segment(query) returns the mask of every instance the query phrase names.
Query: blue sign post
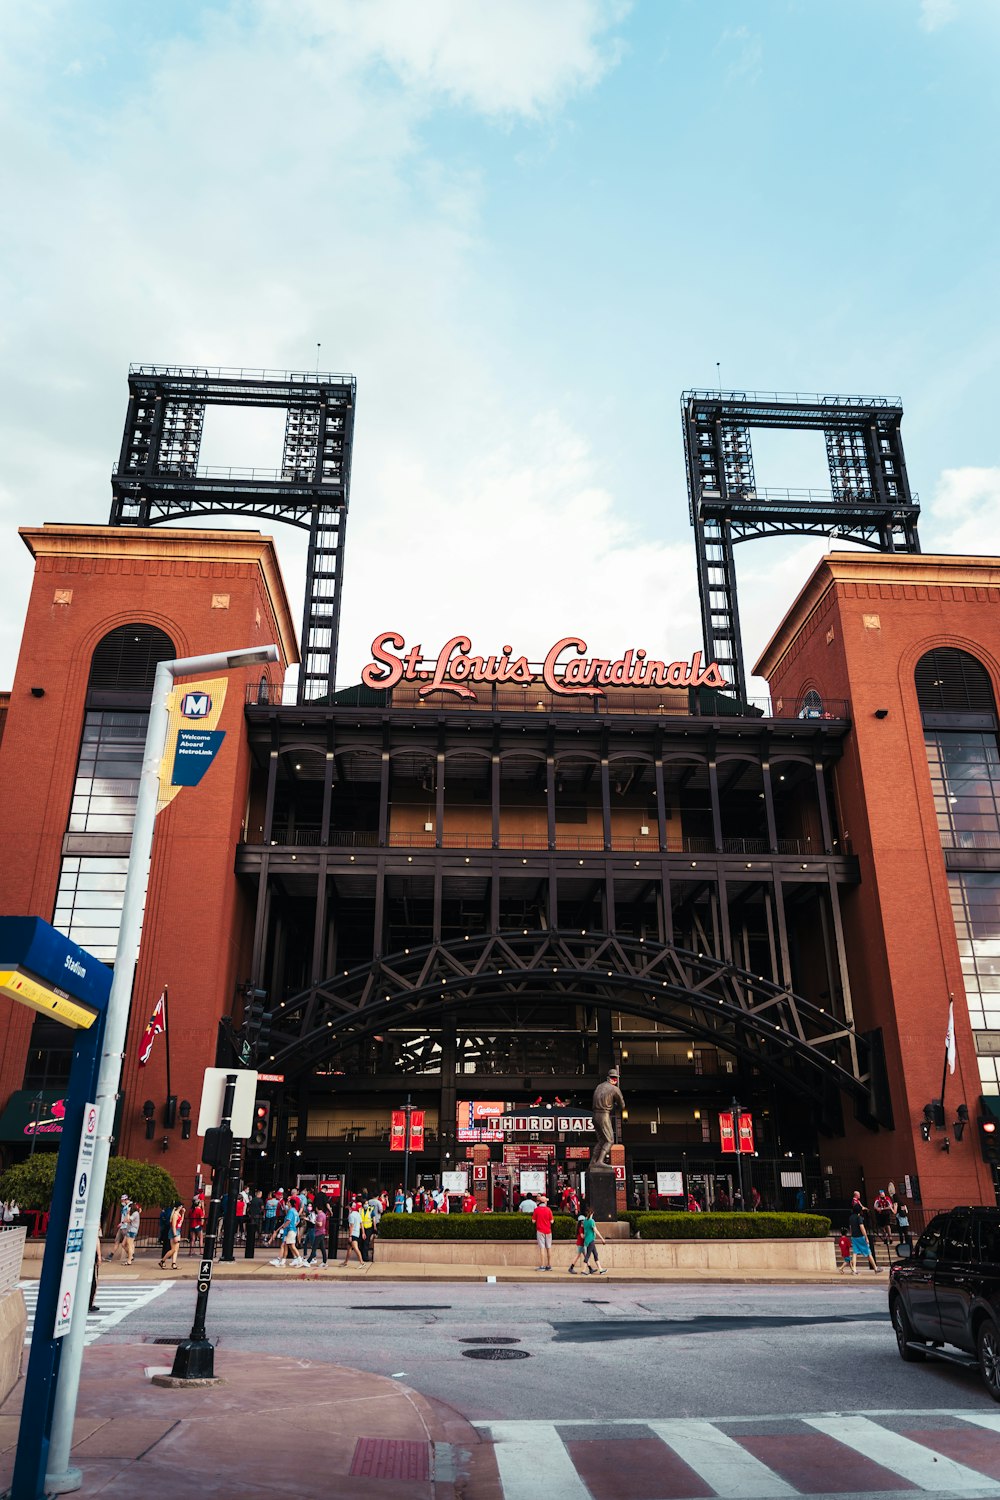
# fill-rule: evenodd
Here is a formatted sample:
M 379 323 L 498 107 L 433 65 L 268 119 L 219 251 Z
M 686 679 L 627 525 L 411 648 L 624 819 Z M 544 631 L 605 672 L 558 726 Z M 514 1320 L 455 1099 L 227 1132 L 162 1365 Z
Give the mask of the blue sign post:
M 96 1092 L 112 973 L 104 964 L 37 918 L 0 918 L 0 985 L 4 993 L 77 1028 L 35 1316 L 11 1494 L 31 1500 L 44 1495 L 53 1408 L 63 1341 L 75 1300 L 89 1295 L 92 1267 L 78 1263 L 80 1231 L 70 1226 L 80 1214 L 79 1199 L 86 1200 L 86 1159 L 93 1146 L 96 1122 L 89 1120 Z

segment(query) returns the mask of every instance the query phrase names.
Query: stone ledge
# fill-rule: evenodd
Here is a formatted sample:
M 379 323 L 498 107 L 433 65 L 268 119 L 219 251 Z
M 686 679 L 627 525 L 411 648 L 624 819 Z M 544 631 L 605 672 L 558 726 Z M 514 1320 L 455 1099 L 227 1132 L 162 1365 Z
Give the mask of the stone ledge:
M 784 1273 L 829 1273 L 838 1270 L 833 1240 L 823 1237 L 817 1239 L 691 1240 L 614 1240 L 598 1250 L 616 1270 L 670 1270 Z M 538 1263 L 538 1251 L 535 1241 L 390 1239 L 379 1237 L 377 1253 L 380 1263 L 398 1265 L 426 1264 L 483 1267 L 529 1267 Z M 576 1246 L 573 1240 L 553 1242 L 552 1257 L 569 1261 L 575 1257 Z

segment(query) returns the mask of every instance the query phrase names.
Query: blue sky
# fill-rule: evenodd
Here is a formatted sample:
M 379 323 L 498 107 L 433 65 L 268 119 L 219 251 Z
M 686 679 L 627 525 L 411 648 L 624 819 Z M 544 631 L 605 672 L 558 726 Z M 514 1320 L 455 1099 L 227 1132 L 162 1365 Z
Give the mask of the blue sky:
M 131 360 L 313 368 L 353 371 L 359 391 L 342 651 L 345 680 L 356 673 L 376 632 L 392 627 L 431 649 L 459 629 L 488 651 L 505 640 L 538 657 L 558 635 L 579 631 L 600 655 L 637 645 L 679 657 L 700 643 L 678 405 L 683 388 L 716 383 L 743 388 L 900 395 L 911 482 L 922 498 L 924 550 L 1000 552 L 1000 470 L 994 413 L 998 389 L 998 69 L 1000 6 L 993 0 L 550 0 L 242 0 L 242 4 L 149 6 L 51 1 L 7 18 L 0 62 L 0 165 L 7 224 L 0 242 L 0 505 L 7 544 L 0 552 L 0 685 L 11 683 L 31 570 L 14 528 L 45 519 L 106 522 Z M 737 555 L 748 656 L 762 645 L 818 554 L 815 542 L 742 546 Z M 823 483 L 820 439 L 754 442 L 761 484 Z M 205 461 L 275 463 L 272 434 L 258 427 L 229 428 L 208 418 Z M 296 533 L 277 533 L 295 601 L 301 590 L 302 551 Z

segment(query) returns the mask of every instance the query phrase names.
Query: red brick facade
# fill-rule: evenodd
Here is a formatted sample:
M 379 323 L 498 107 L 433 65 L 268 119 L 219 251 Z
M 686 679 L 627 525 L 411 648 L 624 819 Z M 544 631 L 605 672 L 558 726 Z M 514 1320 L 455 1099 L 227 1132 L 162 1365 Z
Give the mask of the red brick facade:
M 774 697 L 798 700 L 811 688 L 824 697 L 849 699 L 853 728 L 834 779 L 846 846 L 860 858 L 861 883 L 843 904 L 856 1024 L 860 1030 L 882 1027 L 896 1130 L 872 1133 L 849 1119 L 847 1139 L 820 1146 L 836 1172 L 843 1163 L 862 1161 L 871 1192 L 891 1178 L 901 1188 L 903 1174 L 918 1172 L 924 1204 L 995 1203 L 989 1167 L 982 1161 L 975 1122 L 981 1089 L 975 1046 L 970 1025 L 914 677 L 915 664 L 932 647 L 951 646 L 973 654 L 989 671 L 996 702 L 1000 703 L 999 561 L 982 558 L 832 553 L 818 565 L 754 669 L 769 680 Z M 955 996 L 958 1062 L 947 1080 L 945 1102 L 948 1135 L 957 1104 L 966 1102 L 973 1121 L 962 1140 L 943 1152 L 939 1133 L 924 1143 L 919 1130 L 924 1105 L 940 1095 L 950 992 Z
M 47 526 L 20 532 L 35 560 L 35 575 L 0 753 L 0 822 L 4 828 L 6 856 L 0 868 L 0 912 L 52 918 L 80 743 L 91 657 L 98 642 L 118 625 L 144 621 L 169 635 L 180 657 L 277 642 L 282 660 L 267 671 L 276 684 L 296 655 L 295 634 L 271 538 L 226 531 L 133 530 L 96 527 Z M 226 741 L 201 787 L 183 792 L 158 816 L 146 915 L 123 1075 L 122 1154 L 161 1161 L 185 1191 L 197 1167 L 199 1141 L 182 1142 L 180 1126 L 168 1132 L 161 1127 L 166 1088 L 164 1041 L 158 1038 L 148 1067 L 137 1068 L 136 1045 L 163 984 L 170 985 L 171 1092 L 191 1102 L 196 1123 L 204 1067 L 215 1064 L 219 1017 L 231 1010 L 234 982 L 248 972 L 253 909 L 234 878 L 234 854 L 246 808 L 249 761 L 242 719 L 246 685 L 260 676 L 260 668 L 231 673 L 221 727 Z M 33 1017 L 31 1012 L 0 998 L 0 1099 L 22 1086 Z M 155 1141 L 145 1141 L 141 1104 L 148 1096 L 158 1106 Z

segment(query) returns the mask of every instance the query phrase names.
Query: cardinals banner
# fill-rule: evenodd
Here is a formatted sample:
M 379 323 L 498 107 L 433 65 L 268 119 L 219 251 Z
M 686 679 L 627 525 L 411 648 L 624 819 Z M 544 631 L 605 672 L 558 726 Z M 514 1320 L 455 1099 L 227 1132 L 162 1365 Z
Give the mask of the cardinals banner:
M 405 1148 L 405 1141 L 406 1127 L 404 1110 L 392 1111 L 390 1133 L 390 1150 L 394 1152 L 403 1152 Z
M 424 1147 L 424 1126 L 425 1112 L 415 1110 L 411 1113 L 410 1132 L 410 1151 L 422 1151 Z
M 721 1151 L 725 1154 L 746 1153 L 752 1154 L 754 1150 L 754 1143 L 752 1119 L 750 1112 L 739 1112 L 738 1123 L 734 1129 L 734 1116 L 732 1110 L 719 1113 Z
M 166 1028 L 166 988 L 155 1007 L 143 1034 L 140 1045 L 138 1061 L 140 1066 L 145 1066 L 148 1062 L 156 1035 L 165 1034 Z

